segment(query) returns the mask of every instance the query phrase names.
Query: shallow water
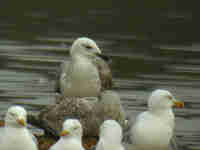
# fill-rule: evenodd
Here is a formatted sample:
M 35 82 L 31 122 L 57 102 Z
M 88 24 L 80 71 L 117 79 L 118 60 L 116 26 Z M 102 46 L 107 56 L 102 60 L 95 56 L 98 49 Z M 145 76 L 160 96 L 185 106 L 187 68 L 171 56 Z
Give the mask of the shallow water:
M 114 90 L 120 94 L 123 106 L 127 111 L 128 116 L 134 116 L 138 113 L 146 109 L 146 101 L 152 90 L 159 88 L 169 89 L 177 98 L 185 101 L 185 109 L 175 109 L 177 118 L 176 133 L 178 141 L 179 149 L 200 149 L 200 117 L 199 89 L 200 87 L 200 43 L 198 37 L 199 32 L 197 29 L 199 22 L 192 17 L 192 13 L 196 10 L 195 4 L 187 7 L 188 3 L 180 6 L 175 9 L 173 2 L 151 3 L 145 1 L 144 4 L 135 1 L 124 5 L 108 2 L 106 6 L 100 3 L 98 5 L 85 3 L 80 8 L 74 9 L 75 3 L 61 4 L 41 3 L 37 5 L 32 3 L 28 5 L 24 0 L 24 5 L 14 8 L 15 2 L 11 5 L 2 5 L 0 17 L 0 80 L 0 116 L 2 117 L 8 107 L 12 104 L 23 104 L 29 111 L 36 112 L 46 105 L 54 104 L 55 96 L 55 73 L 62 60 L 68 59 L 68 51 L 74 39 L 81 36 L 87 36 L 96 40 L 98 44 L 105 54 L 111 56 L 112 60 L 112 69 L 114 81 Z

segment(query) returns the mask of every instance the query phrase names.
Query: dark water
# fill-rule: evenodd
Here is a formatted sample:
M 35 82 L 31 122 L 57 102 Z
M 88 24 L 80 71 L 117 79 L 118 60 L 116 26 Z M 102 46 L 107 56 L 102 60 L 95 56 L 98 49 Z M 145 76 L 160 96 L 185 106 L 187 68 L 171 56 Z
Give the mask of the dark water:
M 76 1 L 67 1 L 58 3 L 54 2 L 33 2 L 23 1 L 10 3 L 6 1 L 0 5 L 0 68 L 0 111 L 1 117 L 9 106 L 14 103 L 23 104 L 29 111 L 36 112 L 46 105 L 54 104 L 55 96 L 55 74 L 57 69 L 62 61 L 68 58 L 68 51 L 74 39 L 81 36 L 87 36 L 95 40 L 105 54 L 111 56 L 112 60 L 112 69 L 114 80 L 114 89 L 120 94 L 123 105 L 127 111 L 128 116 L 135 116 L 137 113 L 146 109 L 146 101 L 152 90 L 159 88 L 169 89 L 175 96 L 185 102 L 185 108 L 175 110 L 177 118 L 176 130 L 177 140 L 180 149 L 200 149 L 200 109 L 199 95 L 200 83 L 200 41 L 199 36 L 200 30 L 198 30 L 200 24 L 197 17 L 193 14 L 198 14 L 198 7 L 194 2 L 172 1 L 134 1 L 119 3 L 115 1 L 96 1 L 91 3 L 87 1 L 80 2 Z

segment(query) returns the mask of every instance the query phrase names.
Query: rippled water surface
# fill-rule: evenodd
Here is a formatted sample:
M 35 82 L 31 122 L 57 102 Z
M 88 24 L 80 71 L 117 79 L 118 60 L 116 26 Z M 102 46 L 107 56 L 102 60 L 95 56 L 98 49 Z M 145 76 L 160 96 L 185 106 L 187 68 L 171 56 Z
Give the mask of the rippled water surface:
M 23 104 L 29 111 L 36 112 L 45 106 L 54 104 L 55 96 L 55 77 L 56 71 L 62 61 L 68 59 L 68 51 L 74 39 L 81 36 L 87 36 L 95 40 L 104 53 L 112 57 L 112 69 L 114 81 L 114 90 L 120 94 L 123 105 L 127 111 L 128 116 L 134 116 L 138 113 L 146 109 L 146 101 L 152 90 L 159 88 L 167 89 L 172 92 L 175 97 L 184 101 L 185 105 L 185 109 L 176 109 L 175 112 L 177 117 L 176 132 L 179 149 L 200 149 L 200 105 L 199 101 L 200 97 L 199 91 L 200 87 L 200 44 L 198 36 L 199 32 L 198 28 L 199 22 L 191 15 L 197 10 L 195 4 L 191 5 L 185 4 L 180 1 L 176 1 L 177 4 L 182 3 L 174 7 L 175 2 L 150 3 L 146 1 L 143 3 L 135 1 L 123 5 L 116 3 L 103 1 L 93 4 L 86 2 L 77 7 L 76 2 L 55 4 L 53 3 L 28 4 L 24 1 L 23 5 L 19 5 L 15 2 L 8 4 L 2 5 L 0 17 L 0 81 L 0 113 L 1 118 L 10 104 Z

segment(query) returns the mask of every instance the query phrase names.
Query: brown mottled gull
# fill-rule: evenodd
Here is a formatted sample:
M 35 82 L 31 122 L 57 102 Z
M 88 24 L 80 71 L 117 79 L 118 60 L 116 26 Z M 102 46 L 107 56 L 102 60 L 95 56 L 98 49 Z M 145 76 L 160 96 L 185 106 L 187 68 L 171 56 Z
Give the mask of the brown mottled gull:
M 120 98 L 118 94 L 112 91 L 107 90 L 101 93 L 100 97 L 96 98 L 97 97 L 86 97 L 82 98 L 74 97 L 64 97 L 60 98 L 56 104 L 45 108 L 41 111 L 39 116 L 36 116 L 36 119 L 30 116 L 29 117 L 29 122 L 44 129 L 47 133 L 54 136 L 58 135 L 58 132 L 61 130 L 63 121 L 68 118 L 74 118 L 79 119 L 82 125 L 84 132 L 84 136 L 92 137 L 94 136 L 98 136 L 99 134 L 99 128 L 101 124 L 102 124 L 104 120 L 111 119 L 118 121 L 122 127 L 124 126 L 125 122 L 125 114 L 120 102 Z M 40 122 L 36 124 L 37 120 Z

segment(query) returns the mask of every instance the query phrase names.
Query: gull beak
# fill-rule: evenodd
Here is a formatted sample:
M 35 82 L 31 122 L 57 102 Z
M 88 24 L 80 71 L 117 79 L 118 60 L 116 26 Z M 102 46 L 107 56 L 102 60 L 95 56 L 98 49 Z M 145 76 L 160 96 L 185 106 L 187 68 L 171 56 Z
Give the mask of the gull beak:
M 184 108 L 184 102 L 176 100 L 175 98 L 173 101 L 173 105 L 177 108 Z
M 64 131 L 61 131 L 60 136 L 65 136 L 70 134 L 70 132 L 66 130 L 62 130 Z
M 111 57 L 110 57 L 106 55 L 100 54 L 95 54 L 98 56 L 102 59 L 107 62 L 111 62 L 112 61 Z
M 100 47 L 95 47 L 95 54 L 98 55 L 102 53 L 100 49 L 98 48 Z
M 22 118 L 21 118 L 17 120 L 18 124 L 23 125 L 21 126 L 26 126 L 26 123 L 24 119 Z

